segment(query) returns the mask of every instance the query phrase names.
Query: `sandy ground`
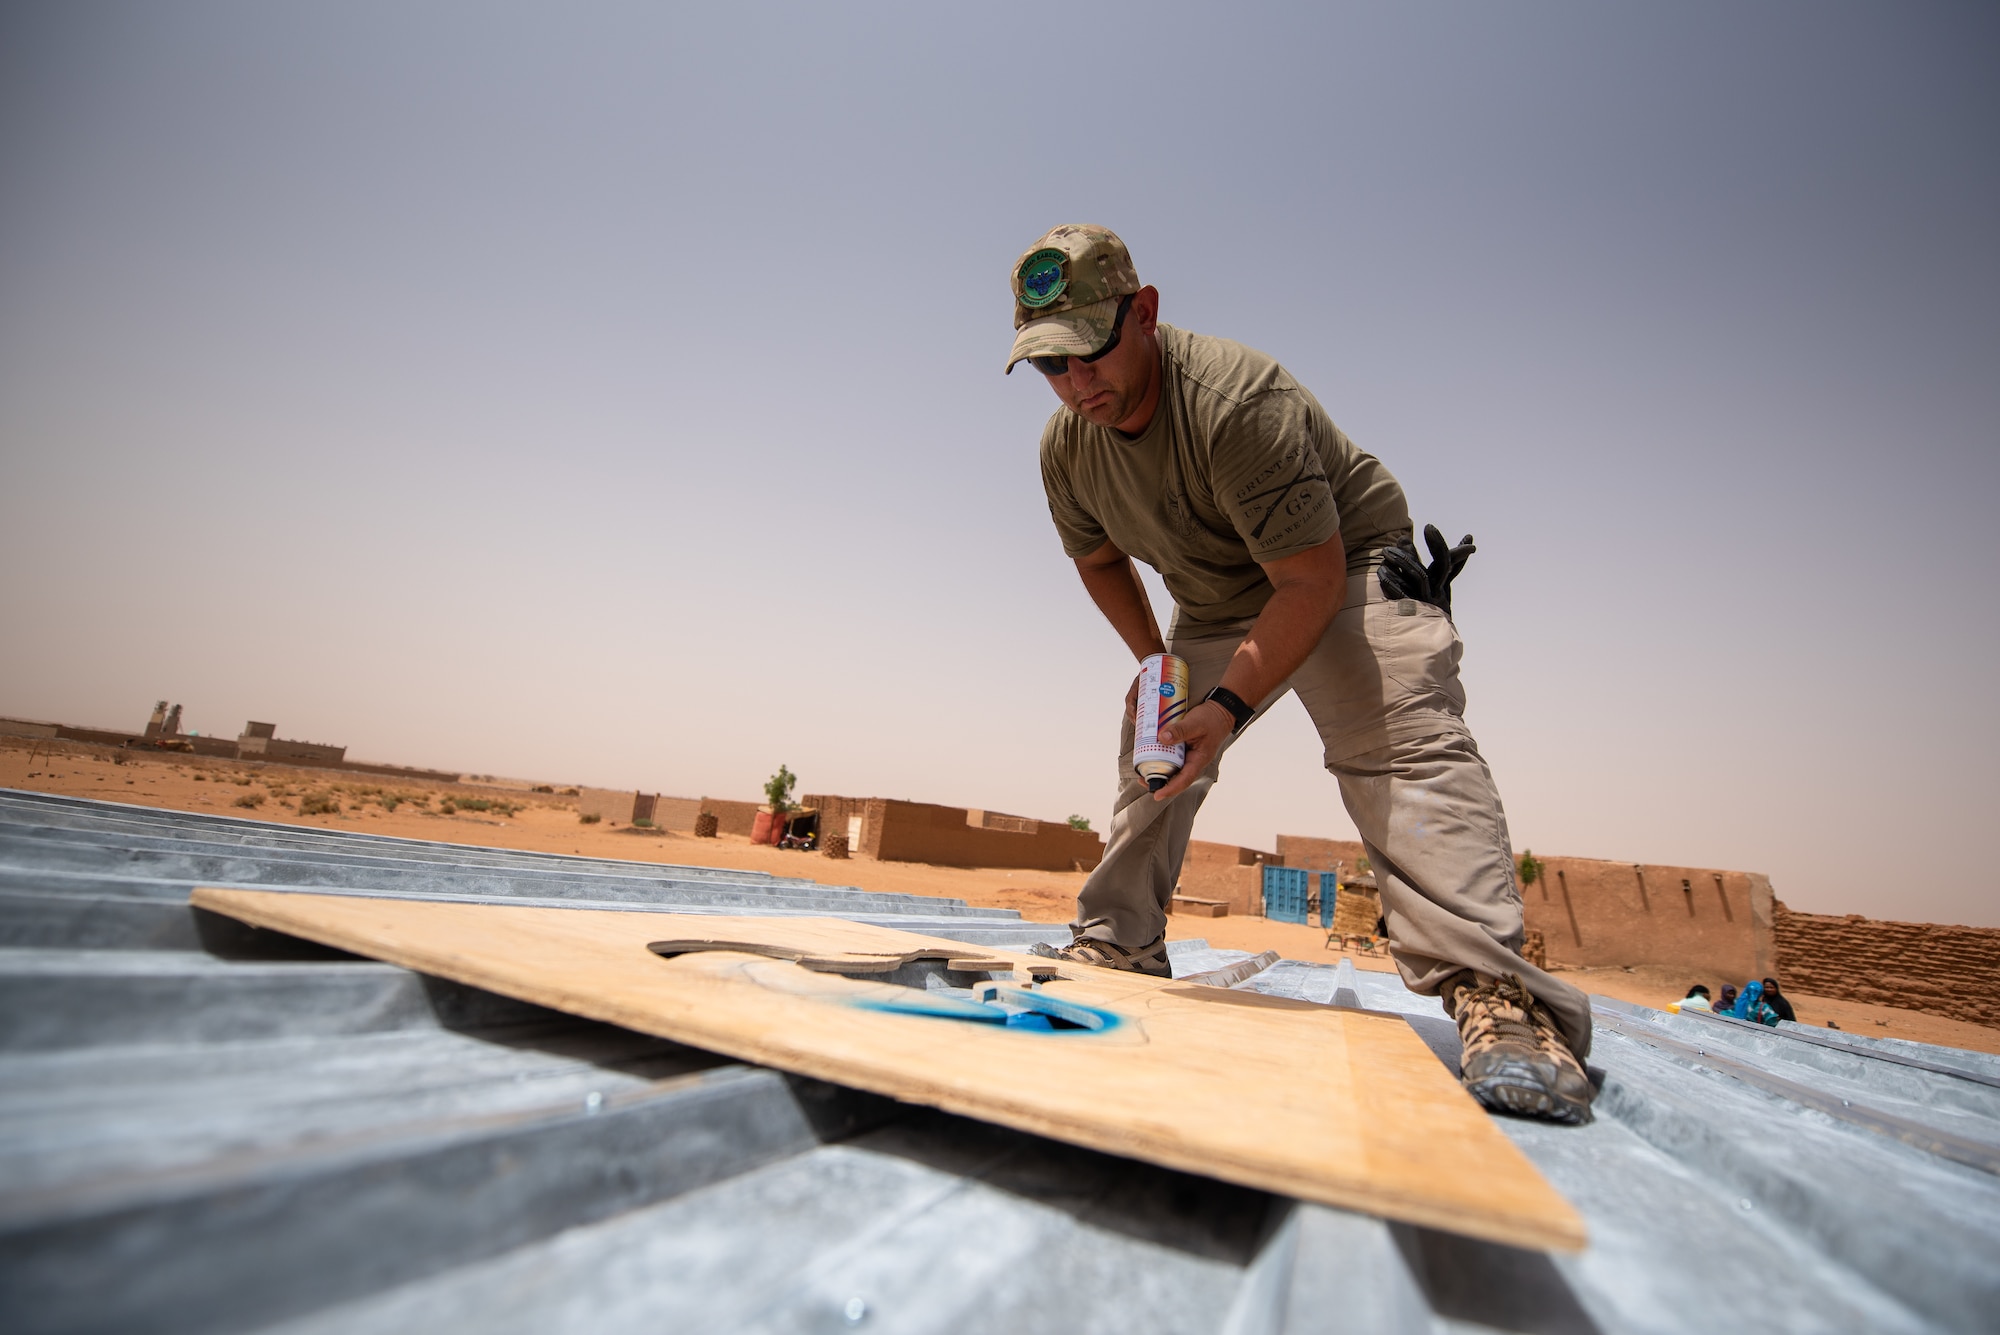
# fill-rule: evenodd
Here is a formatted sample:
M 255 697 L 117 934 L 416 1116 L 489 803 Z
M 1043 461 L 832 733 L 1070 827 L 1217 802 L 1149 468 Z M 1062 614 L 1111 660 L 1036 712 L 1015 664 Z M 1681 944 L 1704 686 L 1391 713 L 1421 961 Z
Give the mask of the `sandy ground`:
M 573 798 L 530 791 L 518 782 L 445 784 L 178 755 L 147 755 L 68 743 L 42 744 L 0 738 L 0 786 L 380 835 L 627 860 L 755 870 L 884 892 L 959 898 L 974 905 L 1017 909 L 1031 921 L 1068 921 L 1084 874 L 954 868 L 856 858 L 834 862 L 818 854 L 779 850 L 731 837 L 708 839 L 580 823 Z M 1791 993 L 1800 1022 L 2000 1054 L 2000 1030 L 1919 1012 Z M 1248 917 L 1201 918 L 1170 918 L 1169 939 L 1204 938 L 1216 947 L 1257 951 L 1273 948 L 1286 958 L 1332 963 L 1340 957 L 1321 930 Z M 1586 991 L 1656 1007 L 1679 997 L 1697 980 L 1717 990 L 1724 979 L 1688 979 L 1678 969 L 1572 969 L 1567 976 Z M 1355 957 L 1357 968 L 1390 971 L 1389 960 Z M 300 814 L 314 799 L 339 805 L 339 811 Z M 466 800 L 504 804 L 477 811 L 460 805 Z

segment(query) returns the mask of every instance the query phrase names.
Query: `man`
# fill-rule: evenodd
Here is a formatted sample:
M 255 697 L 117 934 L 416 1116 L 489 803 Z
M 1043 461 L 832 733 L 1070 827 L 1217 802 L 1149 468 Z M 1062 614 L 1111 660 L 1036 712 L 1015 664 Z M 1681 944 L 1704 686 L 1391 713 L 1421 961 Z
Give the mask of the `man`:
M 1158 323 L 1159 292 L 1141 284 L 1123 242 L 1102 227 L 1062 225 L 1035 242 L 1013 267 L 1016 339 L 1006 368 L 1028 359 L 1062 402 L 1041 436 L 1041 464 L 1051 517 L 1089 595 L 1136 658 L 1169 650 L 1188 662 L 1194 706 L 1162 740 L 1186 744 L 1186 766 L 1155 794 L 1132 771 L 1134 684 L 1126 699 L 1116 804 L 1105 858 L 1081 889 L 1069 960 L 1166 976 L 1165 915 L 1195 817 L 1232 739 L 1288 690 L 1296 690 L 1318 728 L 1329 768 L 1374 866 L 1394 955 L 1408 986 L 1441 997 L 1462 1031 L 1464 1083 L 1487 1106 L 1577 1123 L 1589 1120 L 1593 1090 L 1581 1065 L 1592 1038 L 1588 1002 L 1578 990 L 1520 958 L 1523 924 L 1505 818 L 1490 774 L 1465 725 L 1449 584 L 1472 550 L 1470 538 L 1454 550 L 1427 529 L 1435 562 L 1427 571 L 1415 557 L 1405 496 L 1391 473 L 1337 430 L 1315 399 L 1265 354 Z M 1158 569 L 1177 607 L 1163 638 L 1133 564 L 1135 557 Z

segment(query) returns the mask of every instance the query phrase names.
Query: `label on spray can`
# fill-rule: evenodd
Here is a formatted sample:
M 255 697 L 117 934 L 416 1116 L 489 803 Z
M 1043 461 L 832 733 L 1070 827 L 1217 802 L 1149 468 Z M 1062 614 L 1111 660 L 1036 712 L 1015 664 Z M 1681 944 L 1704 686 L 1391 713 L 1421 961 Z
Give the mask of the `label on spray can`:
M 1182 768 L 1186 752 L 1183 744 L 1163 745 L 1157 737 L 1161 727 L 1178 721 L 1190 708 L 1187 664 L 1172 654 L 1153 654 L 1142 660 L 1137 702 L 1133 757 L 1135 771 L 1151 791 L 1158 791 Z

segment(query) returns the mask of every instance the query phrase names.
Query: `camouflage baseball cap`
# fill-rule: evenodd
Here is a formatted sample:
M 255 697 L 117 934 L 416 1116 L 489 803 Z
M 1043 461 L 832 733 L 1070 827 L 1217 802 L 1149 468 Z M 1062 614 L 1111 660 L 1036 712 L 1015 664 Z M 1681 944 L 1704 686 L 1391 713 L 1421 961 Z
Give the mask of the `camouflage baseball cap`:
M 1065 224 L 1052 229 L 1021 255 L 1013 268 L 1014 326 L 1019 331 L 1006 367 L 1008 373 L 1023 358 L 1048 355 L 1081 356 L 1097 351 L 1109 339 L 1120 297 L 1141 290 L 1135 268 L 1123 241 L 1108 229 L 1093 225 Z

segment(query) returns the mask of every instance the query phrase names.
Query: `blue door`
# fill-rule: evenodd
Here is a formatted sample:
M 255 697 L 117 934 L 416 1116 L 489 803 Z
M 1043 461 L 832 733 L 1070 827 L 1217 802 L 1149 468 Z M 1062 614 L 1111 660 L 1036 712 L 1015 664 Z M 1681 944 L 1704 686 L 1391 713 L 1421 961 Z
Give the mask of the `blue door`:
M 1304 869 L 1280 867 L 1266 864 L 1263 869 L 1264 914 L 1269 919 L 1306 925 L 1308 919 L 1309 873 Z

